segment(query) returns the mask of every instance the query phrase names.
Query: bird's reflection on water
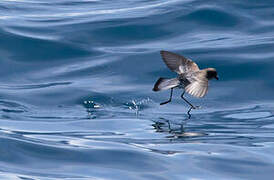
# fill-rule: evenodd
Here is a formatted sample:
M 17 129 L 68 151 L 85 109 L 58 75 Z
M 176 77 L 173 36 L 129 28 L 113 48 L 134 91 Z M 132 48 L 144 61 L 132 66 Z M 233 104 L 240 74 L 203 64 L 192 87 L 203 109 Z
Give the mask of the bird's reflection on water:
M 162 133 L 166 133 L 168 134 L 167 138 L 178 138 L 195 137 L 207 135 L 206 133 L 198 132 L 188 132 L 186 127 L 187 119 L 183 121 L 180 123 L 176 123 L 170 120 L 168 120 L 164 118 L 159 118 L 159 121 L 155 121 L 152 125 L 156 132 Z

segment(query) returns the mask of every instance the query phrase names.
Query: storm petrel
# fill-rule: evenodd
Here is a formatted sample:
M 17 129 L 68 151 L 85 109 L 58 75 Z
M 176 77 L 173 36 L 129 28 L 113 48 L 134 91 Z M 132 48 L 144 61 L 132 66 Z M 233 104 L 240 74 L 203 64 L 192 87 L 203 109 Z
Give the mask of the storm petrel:
M 197 108 L 197 106 L 193 106 L 189 101 L 184 98 L 184 93 L 186 92 L 191 95 L 195 97 L 199 97 L 200 98 L 205 96 L 208 91 L 208 81 L 214 78 L 218 80 L 219 79 L 217 73 L 216 69 L 212 68 L 208 68 L 200 70 L 197 64 L 190 59 L 186 58 L 185 57 L 171 52 L 165 51 L 160 51 L 161 57 L 162 55 L 163 60 L 169 69 L 177 73 L 179 75 L 175 78 L 170 79 L 166 78 L 162 78 L 162 77 L 158 79 L 154 86 L 153 91 L 157 91 L 171 89 L 170 93 L 170 97 L 168 101 L 163 102 L 159 105 L 163 105 L 171 102 L 172 98 L 173 88 L 180 88 L 184 89 L 183 93 L 181 94 L 181 98 L 188 104 L 191 106 L 188 113 L 190 119 L 190 111 Z

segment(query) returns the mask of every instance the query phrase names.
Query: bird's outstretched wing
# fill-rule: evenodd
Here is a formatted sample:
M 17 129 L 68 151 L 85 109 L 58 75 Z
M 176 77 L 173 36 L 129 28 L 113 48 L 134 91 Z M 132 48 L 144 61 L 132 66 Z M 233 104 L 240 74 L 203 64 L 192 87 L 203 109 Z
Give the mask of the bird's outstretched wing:
M 160 53 L 165 63 L 168 67 L 171 70 L 179 74 L 181 74 L 191 72 L 199 71 L 199 68 L 197 64 L 191 60 L 186 58 L 182 56 L 171 52 L 165 51 L 160 51 Z
M 193 73 L 189 75 L 186 77 L 189 81 L 190 83 L 185 87 L 185 91 L 191 95 L 197 97 L 204 97 L 208 91 L 208 79 L 206 77 L 206 72 L 204 71 L 200 71 Z

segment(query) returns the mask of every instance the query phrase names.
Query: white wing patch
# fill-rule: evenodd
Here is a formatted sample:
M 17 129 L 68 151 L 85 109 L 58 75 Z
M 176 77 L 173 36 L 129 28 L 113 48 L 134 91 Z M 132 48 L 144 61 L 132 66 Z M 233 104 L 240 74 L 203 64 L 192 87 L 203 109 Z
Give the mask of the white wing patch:
M 208 79 L 204 76 L 202 75 L 204 74 L 199 74 L 194 78 L 192 79 L 190 84 L 185 87 L 186 92 L 193 96 L 198 97 L 204 97 L 208 91 Z

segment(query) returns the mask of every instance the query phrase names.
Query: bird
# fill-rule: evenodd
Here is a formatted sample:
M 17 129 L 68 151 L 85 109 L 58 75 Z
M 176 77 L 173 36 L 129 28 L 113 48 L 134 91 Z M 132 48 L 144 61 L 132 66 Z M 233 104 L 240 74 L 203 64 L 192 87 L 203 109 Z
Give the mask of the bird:
M 164 78 L 160 77 L 156 82 L 152 90 L 158 92 L 156 91 L 166 90 L 170 89 L 170 98 L 166 101 L 159 104 L 162 105 L 169 103 L 172 99 L 173 89 L 175 88 L 179 88 L 183 89 L 183 93 L 181 94 L 181 98 L 188 104 L 191 106 L 188 112 L 189 118 L 191 117 L 190 112 L 192 109 L 196 109 L 200 106 L 195 106 L 190 103 L 184 96 L 185 92 L 195 97 L 202 98 L 207 94 L 208 90 L 208 86 L 209 80 L 214 79 L 219 80 L 218 74 L 216 69 L 212 68 L 200 69 L 196 63 L 190 59 L 178 54 L 171 52 L 162 50 L 160 53 L 162 58 L 164 62 L 170 70 L 177 73 L 177 77 L 173 78 Z

